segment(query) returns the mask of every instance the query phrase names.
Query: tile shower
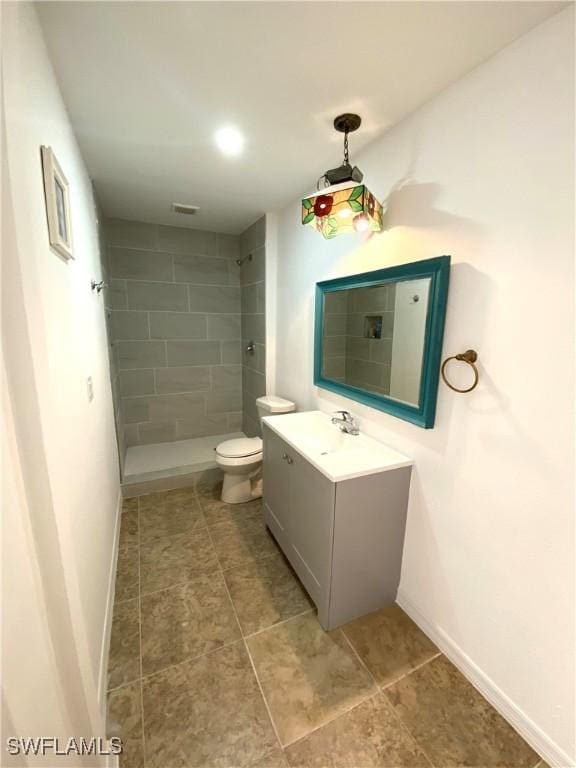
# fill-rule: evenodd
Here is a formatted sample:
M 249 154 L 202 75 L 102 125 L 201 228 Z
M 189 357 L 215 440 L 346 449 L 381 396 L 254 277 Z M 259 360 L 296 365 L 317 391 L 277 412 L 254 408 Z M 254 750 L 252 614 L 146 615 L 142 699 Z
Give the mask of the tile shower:
M 166 472 L 166 456 L 171 464 L 194 467 L 195 445 L 202 452 L 198 459 L 204 468 L 221 436 L 258 433 L 255 399 L 265 392 L 264 364 L 265 352 L 264 278 L 265 270 L 265 221 L 264 217 L 239 236 L 109 218 L 104 220 L 102 229 L 103 265 L 108 285 L 105 302 L 111 351 L 111 376 L 119 446 L 128 475 L 138 466 L 144 475 L 157 469 Z M 242 353 L 249 340 L 255 342 L 254 354 Z M 186 459 L 179 457 L 175 446 L 182 446 Z M 156 456 L 164 460 L 156 467 Z
M 380 394 L 390 394 L 390 386 L 396 291 L 394 284 L 375 287 L 370 290 L 362 289 L 328 293 L 325 298 L 325 343 L 323 353 L 323 370 L 325 377 Z
M 241 263 L 240 278 L 241 283 L 242 341 L 243 430 L 247 436 L 261 435 L 256 403 L 256 399 L 266 393 L 265 372 L 266 353 L 265 322 L 265 273 L 266 267 L 265 220 L 264 216 L 243 233 L 240 238 Z M 246 350 L 251 342 L 254 346 L 253 352 Z

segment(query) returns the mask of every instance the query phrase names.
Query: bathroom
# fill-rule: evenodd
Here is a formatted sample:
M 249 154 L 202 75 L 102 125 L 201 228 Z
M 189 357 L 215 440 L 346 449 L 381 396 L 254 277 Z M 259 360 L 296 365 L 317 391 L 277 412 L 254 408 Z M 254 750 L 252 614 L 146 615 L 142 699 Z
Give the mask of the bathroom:
M 2 765 L 145 768 L 293 768 L 306 766 L 350 768 L 567 768 L 575 765 L 574 328 L 574 4 L 570 2 L 236 2 L 2 2 L 3 154 L 2 278 L 3 412 Z M 24 741 L 43 738 L 34 754 Z

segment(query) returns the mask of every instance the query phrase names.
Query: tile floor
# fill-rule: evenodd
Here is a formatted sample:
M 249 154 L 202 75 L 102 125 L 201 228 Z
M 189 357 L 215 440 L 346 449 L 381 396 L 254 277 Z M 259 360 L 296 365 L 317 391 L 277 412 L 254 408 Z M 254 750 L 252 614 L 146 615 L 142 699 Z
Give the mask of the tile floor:
M 440 768 L 547 768 L 535 753 L 462 676 L 395 604 L 326 634 L 320 627 L 309 599 L 262 522 L 260 501 L 231 507 L 220 502 L 218 488 L 199 480 L 195 487 L 146 495 L 125 501 L 122 518 L 116 596 L 109 665 L 109 713 L 121 727 L 124 744 L 121 768 Z

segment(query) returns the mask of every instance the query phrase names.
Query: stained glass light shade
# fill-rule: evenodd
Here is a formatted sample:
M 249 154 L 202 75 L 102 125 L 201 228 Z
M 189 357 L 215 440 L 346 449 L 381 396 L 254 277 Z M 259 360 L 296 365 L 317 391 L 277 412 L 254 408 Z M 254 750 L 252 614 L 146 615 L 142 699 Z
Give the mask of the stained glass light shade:
M 364 184 L 357 184 L 349 182 L 344 182 L 324 189 L 302 200 L 302 224 L 315 227 L 324 237 L 328 239 L 347 232 L 370 230 L 376 232 L 382 231 L 383 217 L 382 205 L 368 189 Z

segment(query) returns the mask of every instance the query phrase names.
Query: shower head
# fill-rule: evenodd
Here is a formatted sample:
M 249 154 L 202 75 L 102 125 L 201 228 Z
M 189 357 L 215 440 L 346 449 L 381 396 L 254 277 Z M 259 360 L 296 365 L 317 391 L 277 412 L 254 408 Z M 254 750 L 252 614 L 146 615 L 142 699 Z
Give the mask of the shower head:
M 251 261 L 252 261 L 252 255 L 251 253 L 246 256 L 242 258 L 236 259 L 236 263 L 238 266 L 242 266 L 242 265 L 246 260 Z

